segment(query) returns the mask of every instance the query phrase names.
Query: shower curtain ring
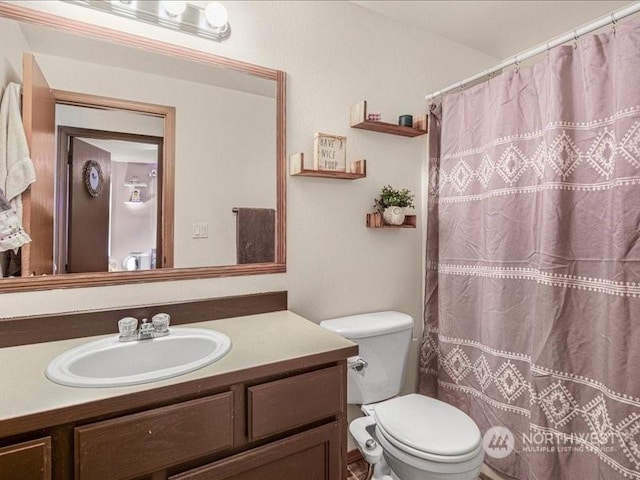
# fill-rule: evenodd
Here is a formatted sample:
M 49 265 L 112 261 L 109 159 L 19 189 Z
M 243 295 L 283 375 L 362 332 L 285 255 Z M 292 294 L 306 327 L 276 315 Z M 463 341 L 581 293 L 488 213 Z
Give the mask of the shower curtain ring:
M 437 90 L 432 93 L 431 98 L 431 102 L 429 107 L 430 111 L 434 111 L 437 107 L 439 102 L 441 102 L 442 98 L 442 90 Z
M 515 60 L 515 72 L 518 73 L 520 72 L 520 61 L 517 54 L 514 58 Z
M 546 48 L 547 58 L 551 57 L 550 56 L 550 47 L 548 41 L 546 44 Z
M 578 43 L 578 36 L 576 30 L 573 30 L 574 45 L 574 49 L 577 49 Z
M 612 26 L 612 30 L 615 35 L 616 32 L 616 28 L 617 20 L 614 13 L 611 13 L 610 15 Z

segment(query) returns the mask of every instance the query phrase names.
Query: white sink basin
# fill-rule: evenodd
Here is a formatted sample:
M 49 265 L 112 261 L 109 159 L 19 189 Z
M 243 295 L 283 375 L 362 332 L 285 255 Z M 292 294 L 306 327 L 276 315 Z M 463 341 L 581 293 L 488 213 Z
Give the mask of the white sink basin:
M 52 381 L 59 384 L 78 387 L 112 387 L 145 383 L 178 376 L 201 368 L 222 358 L 231 349 L 231 340 L 223 333 L 207 329 L 172 327 L 168 336 L 151 339 L 128 342 L 119 342 L 117 335 L 78 346 L 61 354 L 50 363 L 46 371 L 46 376 Z

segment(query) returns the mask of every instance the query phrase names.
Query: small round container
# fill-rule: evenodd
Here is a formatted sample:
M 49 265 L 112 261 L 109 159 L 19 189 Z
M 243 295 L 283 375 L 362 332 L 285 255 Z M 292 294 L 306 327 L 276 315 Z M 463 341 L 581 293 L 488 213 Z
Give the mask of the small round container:
M 400 115 L 399 118 L 398 124 L 401 126 L 413 127 L 413 116 L 411 115 Z

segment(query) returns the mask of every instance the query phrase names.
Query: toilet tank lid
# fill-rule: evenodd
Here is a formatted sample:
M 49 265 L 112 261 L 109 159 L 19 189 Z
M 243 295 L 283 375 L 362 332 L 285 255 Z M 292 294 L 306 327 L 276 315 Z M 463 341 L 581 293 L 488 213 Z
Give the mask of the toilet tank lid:
M 375 312 L 342 317 L 321 321 L 320 326 L 349 339 L 364 338 L 402 331 L 411 329 L 413 325 L 413 321 L 412 317 L 404 313 L 393 311 L 386 311 L 382 312 Z

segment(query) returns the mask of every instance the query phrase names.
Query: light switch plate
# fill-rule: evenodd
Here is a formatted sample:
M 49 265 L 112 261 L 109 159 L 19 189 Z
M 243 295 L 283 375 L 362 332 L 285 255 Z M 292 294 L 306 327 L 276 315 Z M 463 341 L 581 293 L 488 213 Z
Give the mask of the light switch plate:
M 208 238 L 208 224 L 203 222 L 199 222 L 197 223 L 193 223 L 192 227 L 193 235 L 192 233 L 192 238 L 196 239 L 197 238 Z

